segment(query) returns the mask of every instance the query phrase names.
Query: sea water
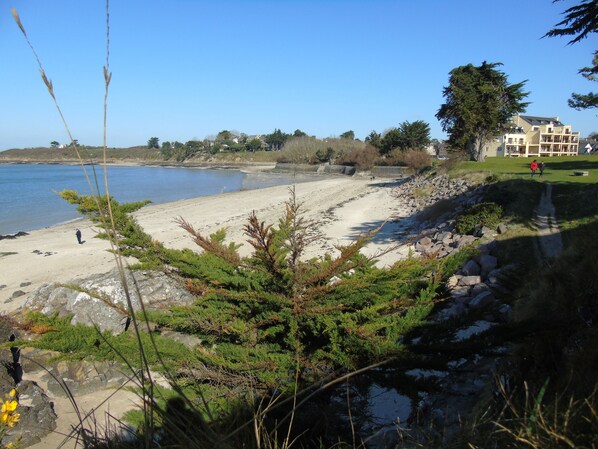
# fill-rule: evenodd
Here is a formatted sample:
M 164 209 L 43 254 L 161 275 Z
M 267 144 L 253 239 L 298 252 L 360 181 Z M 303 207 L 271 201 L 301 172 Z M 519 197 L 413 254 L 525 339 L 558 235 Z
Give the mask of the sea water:
M 67 189 L 76 191 L 82 195 L 88 195 L 92 193 L 80 166 L 51 164 L 0 164 L 0 235 L 12 234 L 17 232 L 38 229 L 81 218 L 75 207 L 60 198 L 57 192 Z M 146 200 L 156 203 L 161 203 L 196 197 L 248 189 L 256 189 L 270 186 L 291 184 L 298 180 L 290 174 L 266 173 L 246 173 L 236 170 L 227 170 L 169 167 L 126 166 L 108 166 L 108 182 L 110 195 L 121 203 Z M 104 194 L 103 166 L 95 166 L 100 189 L 95 191 Z M 86 166 L 86 170 L 96 190 L 92 166 Z

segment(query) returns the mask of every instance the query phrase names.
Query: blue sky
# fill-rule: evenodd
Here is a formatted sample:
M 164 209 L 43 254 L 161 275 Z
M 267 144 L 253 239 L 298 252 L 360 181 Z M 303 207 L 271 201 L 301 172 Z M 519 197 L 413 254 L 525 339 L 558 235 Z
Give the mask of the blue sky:
M 485 2 L 477 0 L 177 0 L 112 0 L 110 4 L 110 69 L 113 75 L 109 93 L 107 145 L 114 148 L 145 144 L 150 137 L 182 141 L 214 135 L 223 129 L 253 134 L 271 133 L 276 127 L 290 133 L 297 129 L 319 137 L 337 136 L 350 129 L 362 140 L 372 129 L 380 132 L 406 121 L 424 120 L 430 124 L 432 137 L 445 138 L 435 114 L 443 101 L 442 90 L 447 84 L 450 70 L 461 65 L 500 62 L 511 83 L 527 80 L 526 91 L 530 91 L 528 115 L 558 116 L 583 136 L 598 130 L 597 110 L 575 111 L 566 105 L 571 92 L 587 93 L 597 86 L 579 75 L 577 70 L 589 64 L 598 44 L 598 35 L 569 47 L 565 38 L 542 38 L 562 17 L 562 11 L 578 0 L 508 0 Z M 75 139 L 86 145 L 101 145 L 104 89 L 102 68 L 106 60 L 105 4 L 104 0 L 0 0 L 0 99 L 0 149 L 46 146 L 53 140 L 68 142 L 68 137 L 37 70 L 35 60 L 9 11 L 15 7 L 54 87 L 57 98 Z

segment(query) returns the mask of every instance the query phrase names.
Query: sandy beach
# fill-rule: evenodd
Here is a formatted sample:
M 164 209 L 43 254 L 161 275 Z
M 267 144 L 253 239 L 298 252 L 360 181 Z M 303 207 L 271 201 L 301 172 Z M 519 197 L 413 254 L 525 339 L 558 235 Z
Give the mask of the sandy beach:
M 107 272 L 115 267 L 114 256 L 108 252 L 109 242 L 95 238 L 98 230 L 88 219 L 34 231 L 18 238 L 0 240 L 0 313 L 9 313 L 19 308 L 34 289 L 45 283 L 52 282 L 71 283 L 91 275 Z M 308 256 L 316 256 L 335 251 L 335 245 L 344 244 L 389 220 L 364 251 L 368 256 L 374 256 L 396 245 L 396 233 L 408 223 L 399 200 L 391 194 L 395 185 L 389 180 L 372 180 L 356 177 L 335 177 L 296 184 L 296 195 L 304 210 L 306 219 L 312 223 L 310 228 L 319 232 L 323 236 L 310 246 Z M 187 233 L 175 223 L 175 218 L 182 217 L 205 235 L 223 227 L 227 228 L 228 240 L 244 244 L 240 251 L 244 255 L 249 254 L 250 248 L 243 233 L 243 227 L 250 213 L 255 210 L 261 221 L 275 224 L 284 211 L 284 204 L 290 197 L 289 186 L 278 186 L 255 190 L 250 190 L 147 206 L 136 213 L 137 220 L 150 235 L 172 248 L 197 248 Z M 394 249 L 380 257 L 378 266 L 389 265 L 406 255 L 407 246 Z M 84 243 L 78 245 L 75 233 L 76 227 L 81 230 Z
M 336 177 L 319 179 L 295 185 L 296 194 L 311 228 L 322 236 L 312 244 L 308 251 L 307 257 L 321 256 L 326 252 L 334 253 L 336 245 L 348 243 L 363 233 L 386 223 L 364 250 L 365 255 L 374 256 L 384 253 L 377 261 L 380 266 L 390 265 L 407 254 L 410 245 L 397 246 L 399 232 L 409 228 L 411 218 L 405 217 L 400 200 L 392 193 L 397 184 L 391 180 L 371 180 L 359 177 Z M 85 219 L 70 223 L 34 231 L 18 238 L 0 240 L 0 313 L 8 314 L 19 309 L 33 290 L 46 282 L 75 283 L 79 279 L 109 271 L 115 267 L 114 255 L 108 252 L 109 242 L 95 238 L 98 229 Z M 228 240 L 244 244 L 240 251 L 245 256 L 251 251 L 243 232 L 243 226 L 251 212 L 255 211 L 262 221 L 275 224 L 284 211 L 284 203 L 290 199 L 290 186 L 279 186 L 255 190 L 250 190 L 147 206 L 138 211 L 135 216 L 144 229 L 157 240 L 172 248 L 196 248 L 189 235 L 176 224 L 175 218 L 182 217 L 205 235 L 224 227 L 228 229 Z M 135 407 L 137 399 L 134 393 L 123 391 L 114 396 L 114 390 L 103 390 L 76 398 L 79 407 L 87 411 L 94 409 L 101 422 L 108 409 L 112 416 L 121 417 L 125 411 Z M 63 435 L 76 420 L 70 401 L 61 397 L 53 397 L 54 407 L 58 414 L 58 428 L 33 448 L 56 447 L 63 443 Z M 75 233 L 77 228 L 81 230 L 84 243 L 78 245 Z M 26 379 L 44 382 L 30 372 Z M 76 447 L 75 440 L 70 440 L 64 447 Z

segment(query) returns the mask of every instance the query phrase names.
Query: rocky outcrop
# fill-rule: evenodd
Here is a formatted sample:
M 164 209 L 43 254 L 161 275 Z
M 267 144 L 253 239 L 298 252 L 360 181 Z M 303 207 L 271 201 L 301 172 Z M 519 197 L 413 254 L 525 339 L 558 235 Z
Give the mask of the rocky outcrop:
M 18 425 L 13 428 L 7 428 L 6 433 L 2 439 L 2 445 L 19 442 L 19 447 L 26 447 L 39 442 L 56 428 L 56 414 L 51 401 L 42 388 L 36 383 L 29 380 L 22 380 L 23 371 L 20 366 L 21 357 L 19 348 L 13 348 L 0 350 L 0 398 L 2 402 L 7 399 L 10 391 L 15 387 L 18 391 L 18 406 L 16 411 L 20 416 Z M 19 364 L 19 372 L 15 377 L 15 364 Z
M 18 425 L 9 432 L 9 438 L 3 439 L 2 443 L 7 443 L 11 441 L 19 441 L 19 447 L 26 447 L 41 442 L 42 438 L 52 432 L 56 427 L 56 422 L 57 416 L 54 410 L 53 403 L 41 387 L 35 382 L 24 380 L 19 384 L 18 388 L 19 396 L 19 405 L 17 411 L 20 415 L 20 419 Z
M 115 269 L 107 273 L 90 277 L 80 281 L 75 285 L 62 285 L 57 283 L 45 284 L 34 291 L 25 302 L 24 307 L 51 316 L 56 314 L 61 317 L 72 316 L 71 323 L 98 327 L 101 332 L 106 330 L 116 333 L 124 331 L 130 323 L 130 315 L 126 292 L 122 285 L 118 270 Z M 133 310 L 139 311 L 142 299 L 145 307 L 152 308 L 165 308 L 175 304 L 191 304 L 195 298 L 175 280 L 160 272 L 148 271 L 126 271 L 126 281 Z

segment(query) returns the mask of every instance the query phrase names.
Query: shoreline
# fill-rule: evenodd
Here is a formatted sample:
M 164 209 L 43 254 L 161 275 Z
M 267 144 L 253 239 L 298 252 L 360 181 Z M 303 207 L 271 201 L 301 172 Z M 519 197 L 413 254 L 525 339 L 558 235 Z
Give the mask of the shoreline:
M 20 238 L 2 240 L 0 246 L 0 313 L 9 313 L 19 309 L 34 289 L 48 282 L 71 283 L 91 275 L 104 273 L 116 267 L 114 257 L 109 251 L 109 242 L 94 237 L 99 230 L 87 218 L 72 222 L 29 232 Z M 297 199 L 302 205 L 306 220 L 312 223 L 311 228 L 323 236 L 308 248 L 307 257 L 323 256 L 326 252 L 335 254 L 335 246 L 346 244 L 361 234 L 377 227 L 389 220 L 362 252 L 371 257 L 397 246 L 397 232 L 410 226 L 410 218 L 405 216 L 399 199 L 391 193 L 396 182 L 376 182 L 363 178 L 341 176 L 324 178 L 295 185 Z M 284 204 L 290 197 L 289 186 L 276 186 L 253 190 L 245 190 L 145 206 L 134 214 L 140 225 L 155 239 L 174 249 L 189 248 L 199 250 L 185 232 L 173 221 L 180 216 L 202 233 L 208 235 L 224 227 L 228 229 L 226 240 L 243 244 L 239 251 L 244 256 L 251 252 L 243 232 L 243 226 L 251 212 L 255 211 L 259 219 L 267 224 L 276 224 L 284 211 Z M 381 256 L 378 261 L 378 266 L 388 266 L 407 255 L 408 248 L 404 246 Z M 85 244 L 78 245 L 75 235 L 75 227 L 81 230 Z
M 109 173 L 113 176 L 123 170 L 132 175 L 138 170 L 143 170 L 139 173 L 148 172 L 151 178 L 153 170 L 183 170 L 187 173 L 193 172 L 201 176 L 206 172 L 206 177 L 213 177 L 225 179 L 230 176 L 235 178 L 228 190 L 233 191 L 245 189 L 260 189 L 271 185 L 300 183 L 315 180 L 323 179 L 334 175 L 327 173 L 293 173 L 286 171 L 275 170 L 274 165 L 246 166 L 241 167 L 205 166 L 174 166 L 130 164 L 108 164 Z M 24 232 L 28 233 L 32 231 L 60 225 L 81 219 L 81 215 L 77 213 L 74 207 L 67 209 L 62 207 L 58 213 L 53 210 L 43 210 L 30 214 L 22 206 L 15 206 L 17 211 L 13 216 L 10 211 L 10 200 L 5 215 L 0 222 L 0 240 L 14 238 Z M 122 201 L 138 201 L 149 199 L 154 204 L 176 201 L 181 198 L 191 198 L 195 195 L 214 195 L 225 191 L 227 182 L 222 181 L 223 189 L 206 186 L 205 190 L 191 186 L 190 192 L 178 189 L 166 188 L 166 193 L 151 186 L 148 191 L 148 196 L 126 199 Z M 14 166 L 29 167 L 46 167 L 50 172 L 53 167 L 64 167 L 59 170 L 77 170 L 77 165 L 73 164 L 4 164 L 4 167 Z M 42 197 L 38 194 L 32 199 L 45 203 L 56 199 L 49 197 L 51 192 L 46 192 L 47 199 Z M 117 189 L 116 198 L 122 198 L 124 186 L 118 184 L 118 179 L 116 179 Z M 101 174 L 102 166 L 94 166 L 102 185 Z M 81 192 L 88 191 L 82 187 L 75 189 Z M 30 168 L 25 168 L 18 171 L 26 171 Z M 88 172 L 91 168 L 85 167 Z M 202 182 L 203 176 L 198 182 Z

